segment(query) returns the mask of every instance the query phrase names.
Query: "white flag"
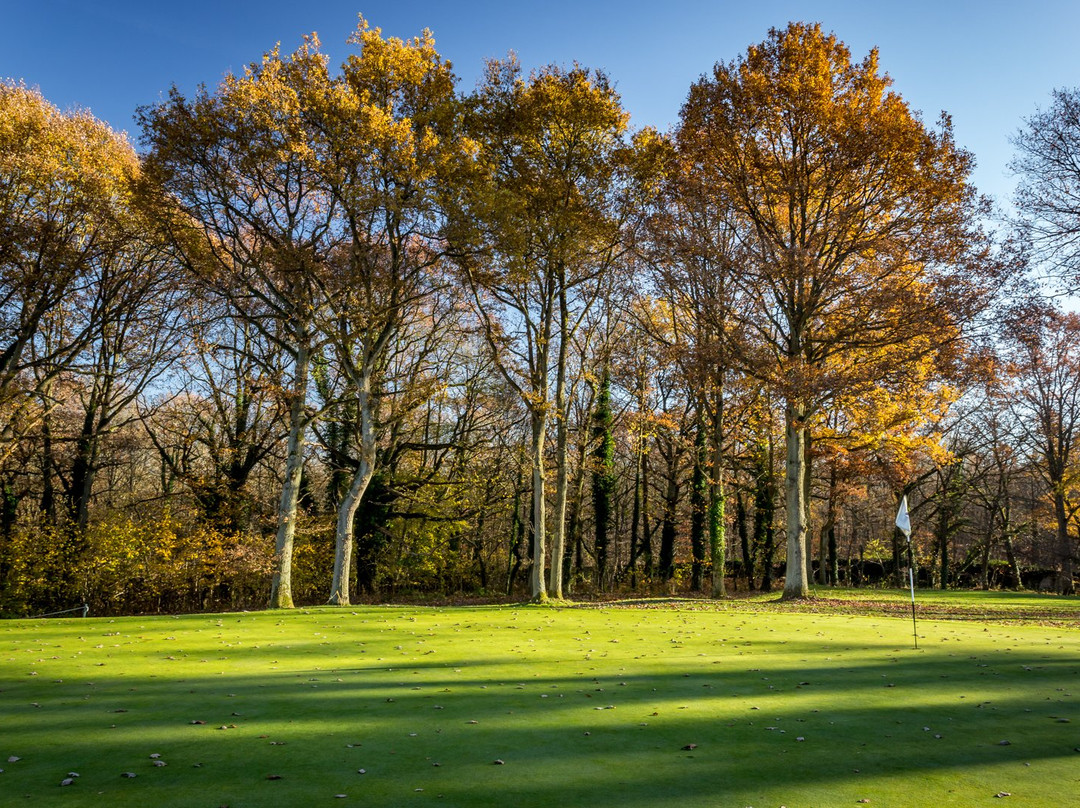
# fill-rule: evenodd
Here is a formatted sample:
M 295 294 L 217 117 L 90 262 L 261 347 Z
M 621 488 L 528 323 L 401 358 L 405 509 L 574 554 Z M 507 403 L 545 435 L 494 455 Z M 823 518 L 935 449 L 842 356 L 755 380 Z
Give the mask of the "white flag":
M 906 494 L 901 501 L 895 523 L 898 528 L 910 539 L 911 531 L 911 526 L 906 497 Z

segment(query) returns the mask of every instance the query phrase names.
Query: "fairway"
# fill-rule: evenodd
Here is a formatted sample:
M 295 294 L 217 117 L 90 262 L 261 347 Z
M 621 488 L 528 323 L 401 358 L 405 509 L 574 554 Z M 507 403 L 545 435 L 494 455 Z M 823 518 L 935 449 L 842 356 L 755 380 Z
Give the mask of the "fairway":
M 362 607 L 193 616 L 7 621 L 0 632 L 0 805 L 89 806 L 621 806 L 873 806 L 1076 806 L 1080 792 L 1080 634 L 1074 620 L 1028 622 L 1021 607 L 990 620 L 920 620 L 917 650 L 913 650 L 911 616 L 822 613 L 771 606 L 760 599 L 746 603 L 630 604 L 570 609 L 523 606 L 430 608 Z M 1076 605 L 1076 599 L 1014 600 L 999 594 L 986 597 L 986 608 L 1041 602 Z M 978 608 L 977 597 L 963 593 L 966 606 Z

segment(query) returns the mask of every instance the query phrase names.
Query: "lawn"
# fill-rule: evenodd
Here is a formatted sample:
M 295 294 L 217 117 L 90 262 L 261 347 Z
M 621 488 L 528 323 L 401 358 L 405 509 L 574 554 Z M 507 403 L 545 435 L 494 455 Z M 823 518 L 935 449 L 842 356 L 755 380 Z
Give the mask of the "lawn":
M 193 616 L 4 621 L 0 627 L 0 805 L 93 806 L 591 806 L 711 806 L 1041 806 L 1077 804 L 1080 782 L 1080 599 L 995 593 L 920 593 L 919 649 L 914 649 L 904 593 L 824 593 L 817 604 L 780 605 L 762 596 L 721 603 L 636 601 L 579 608 L 504 606 L 427 608 L 374 606 Z

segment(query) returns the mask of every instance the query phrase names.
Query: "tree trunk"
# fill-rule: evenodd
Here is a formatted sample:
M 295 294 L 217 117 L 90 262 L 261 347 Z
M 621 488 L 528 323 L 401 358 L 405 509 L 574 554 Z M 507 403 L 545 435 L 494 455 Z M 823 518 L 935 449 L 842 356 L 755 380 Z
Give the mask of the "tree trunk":
M 740 544 L 745 578 L 748 590 L 754 590 L 756 571 L 754 567 L 754 557 L 751 551 L 747 527 L 747 513 L 742 491 L 737 489 L 736 498 L 736 526 Z
M 639 523 L 642 511 L 642 473 L 643 461 L 642 442 L 639 435 L 635 438 L 634 453 L 635 468 L 634 473 L 634 486 L 631 523 L 630 548 L 629 563 L 631 589 L 636 590 L 638 582 L 637 575 L 637 561 L 639 553 Z
M 331 592 L 328 603 L 341 606 L 349 605 L 350 563 L 352 558 L 355 514 L 373 475 L 376 452 L 376 440 L 371 395 L 371 381 L 365 364 L 365 372 L 358 381 L 357 398 L 360 420 L 360 459 L 349 488 L 339 504 L 335 536 L 335 558 Z
M 533 561 L 530 577 L 531 596 L 534 601 L 545 601 L 547 597 L 544 574 L 545 570 L 546 541 L 545 526 L 546 517 L 544 451 L 546 424 L 546 417 L 543 410 L 534 409 L 531 414 L 532 430 L 532 460 L 533 494 L 532 519 Z
M 1006 555 L 1007 562 L 1015 582 L 1015 589 L 1022 589 L 1023 585 L 1019 565 L 1016 556 L 1013 541 L 1013 530 L 1011 520 L 1011 508 L 1007 501 L 1002 507 L 1001 515 L 1002 533 L 1002 540 Z
M 700 592 L 704 586 L 704 571 L 707 521 L 710 516 L 708 500 L 708 486 L 706 473 L 707 453 L 704 418 L 704 413 L 700 411 L 695 428 L 695 436 L 691 488 L 691 542 L 692 556 L 691 591 Z
M 663 513 L 659 565 L 659 574 L 664 581 L 671 581 L 675 574 L 675 547 L 677 532 L 676 521 L 680 490 L 678 475 L 678 456 L 676 448 L 673 446 L 668 462 L 666 487 L 663 503 Z
M 278 510 L 278 526 L 275 545 L 274 572 L 271 585 L 270 608 L 293 608 L 291 580 L 293 545 L 303 469 L 307 426 L 306 399 L 310 368 L 310 346 L 305 337 L 297 345 L 293 385 L 290 406 L 290 429 L 287 447 L 285 477 Z
M 835 522 L 829 526 L 827 546 L 829 569 L 829 583 L 835 587 L 840 585 L 839 574 L 838 551 L 836 535 Z
M 651 580 L 654 570 L 654 563 L 652 541 L 652 529 L 650 525 L 649 492 L 649 466 L 648 455 L 643 453 L 642 458 L 642 477 L 641 488 L 642 502 L 641 506 L 642 520 L 641 552 L 644 560 L 643 571 L 646 578 Z
M 726 596 L 726 550 L 725 517 L 726 497 L 723 480 L 722 445 L 724 422 L 724 390 L 722 376 L 717 388 L 717 404 L 713 419 L 713 426 L 711 439 L 712 459 L 708 522 L 712 570 L 711 595 L 714 599 Z
M 785 428 L 786 436 L 786 507 L 787 553 L 786 577 L 783 595 L 784 599 L 801 598 L 809 595 L 807 568 L 808 505 L 806 498 L 808 470 L 806 449 L 807 443 L 806 411 L 802 405 L 788 403 Z
M 1074 572 L 1073 565 L 1072 541 L 1068 531 L 1068 519 L 1064 494 L 1062 490 L 1064 483 L 1055 481 L 1054 500 L 1054 511 L 1057 528 L 1057 550 L 1059 557 L 1060 570 L 1059 583 L 1059 592 L 1064 595 L 1071 595 L 1074 590 L 1073 576 Z
M 578 566 L 576 574 L 580 574 L 580 565 L 582 561 L 581 518 L 584 493 L 584 447 L 578 452 L 578 463 L 572 486 L 575 495 L 569 505 L 569 514 L 567 519 L 566 538 L 562 559 L 564 591 L 568 594 L 573 592 L 575 558 Z M 580 443 L 584 446 L 584 441 Z

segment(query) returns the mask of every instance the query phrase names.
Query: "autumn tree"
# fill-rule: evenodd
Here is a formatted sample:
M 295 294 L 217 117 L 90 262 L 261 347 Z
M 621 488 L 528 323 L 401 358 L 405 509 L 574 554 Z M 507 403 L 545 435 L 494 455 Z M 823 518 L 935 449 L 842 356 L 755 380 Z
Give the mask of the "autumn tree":
M 309 129 L 315 176 L 334 206 L 333 231 L 343 234 L 326 273 L 326 313 L 316 321 L 333 350 L 334 366 L 346 382 L 345 392 L 356 421 L 346 433 L 356 438 L 343 459 L 354 468 L 338 509 L 331 603 L 347 604 L 355 513 L 375 470 L 379 433 L 421 405 L 435 390 L 430 358 L 444 331 L 442 325 L 452 311 L 448 296 L 436 294 L 444 282 L 437 267 L 443 252 L 436 237 L 441 224 L 437 202 L 439 183 L 462 162 L 454 77 L 449 64 L 438 55 L 430 31 L 409 41 L 387 38 L 362 19 L 350 41 L 361 49 L 345 62 L 337 78 L 317 69 L 300 97 L 302 117 Z
M 326 73 L 326 61 L 313 37 L 288 57 L 274 49 L 239 75 L 229 74 L 213 93 L 201 87 L 190 101 L 175 87 L 165 102 L 139 110 L 149 172 L 166 190 L 179 211 L 163 210 L 160 217 L 189 268 L 215 293 L 227 300 L 239 316 L 286 352 L 290 363 L 280 388 L 289 413 L 286 464 L 277 519 L 275 567 L 271 592 L 272 607 L 292 607 L 292 552 L 308 429 L 315 413 L 307 407 L 312 357 L 319 339 L 315 318 L 324 308 L 327 257 L 339 247 L 342 235 L 335 227 L 336 202 L 314 172 L 312 149 L 300 102 L 313 81 Z
M 725 595 L 726 541 L 725 529 L 724 446 L 727 427 L 727 390 L 734 364 L 728 354 L 734 343 L 732 336 L 733 275 L 742 271 L 743 260 L 739 220 L 719 189 L 709 185 L 709 176 L 698 169 L 692 154 L 662 145 L 656 154 L 664 162 L 663 179 L 655 197 L 642 246 L 651 266 L 656 296 L 666 304 L 661 310 L 669 321 L 665 326 L 649 328 L 655 338 L 666 342 L 681 371 L 695 410 L 693 481 L 691 486 L 694 557 L 693 589 L 702 588 L 706 543 L 712 570 L 711 594 L 716 598 Z
M 124 138 L 87 113 L 61 113 L 37 92 L 12 83 L 0 83 L 0 462 L 10 456 L 20 436 L 40 422 L 57 402 L 51 390 L 59 375 L 71 369 L 100 327 L 103 301 L 97 281 L 104 267 L 122 260 L 117 256 L 132 243 L 131 208 L 139 180 L 139 165 L 134 151 Z
M 459 212 L 449 231 L 474 300 L 474 305 L 497 365 L 530 412 L 531 430 L 534 553 L 531 584 L 533 598 L 546 599 L 548 588 L 544 580 L 547 535 L 545 446 L 550 425 L 556 428 L 556 483 L 550 588 L 555 597 L 562 597 L 562 559 L 568 484 L 567 463 L 570 346 L 602 287 L 599 280 L 615 265 L 622 239 L 621 226 L 631 209 L 621 191 L 624 186 L 623 137 L 628 117 L 606 75 L 576 66 L 568 70 L 549 66 L 524 79 L 516 60 L 491 62 L 478 90 L 470 100 L 469 130 L 479 147 L 476 170 L 459 204 Z
M 984 302 L 987 277 L 976 262 L 978 201 L 969 181 L 973 158 L 956 147 L 947 115 L 931 130 L 890 87 L 890 78 L 879 71 L 877 51 L 854 63 L 846 46 L 819 26 L 792 22 L 733 62 L 720 64 L 693 86 L 681 114 L 676 142 L 737 218 L 746 259 L 734 293 L 743 369 L 768 384 L 785 402 L 787 537 L 786 598 L 808 595 L 809 446 L 812 418 L 840 392 L 868 391 L 891 378 L 902 376 L 911 362 L 926 356 L 937 357 L 941 373 L 947 373 L 960 345 L 964 326 Z
M 1069 535 L 1070 511 L 1077 506 L 1070 502 L 1080 449 L 1080 315 L 1050 309 L 1034 316 L 1028 311 L 1024 318 L 1014 323 L 1011 336 L 1013 380 L 1008 395 L 1026 446 L 1038 459 L 1038 472 L 1045 482 L 1052 505 L 1055 528 L 1055 551 L 1060 573 L 1059 590 L 1070 595 L 1074 589 L 1075 540 Z

